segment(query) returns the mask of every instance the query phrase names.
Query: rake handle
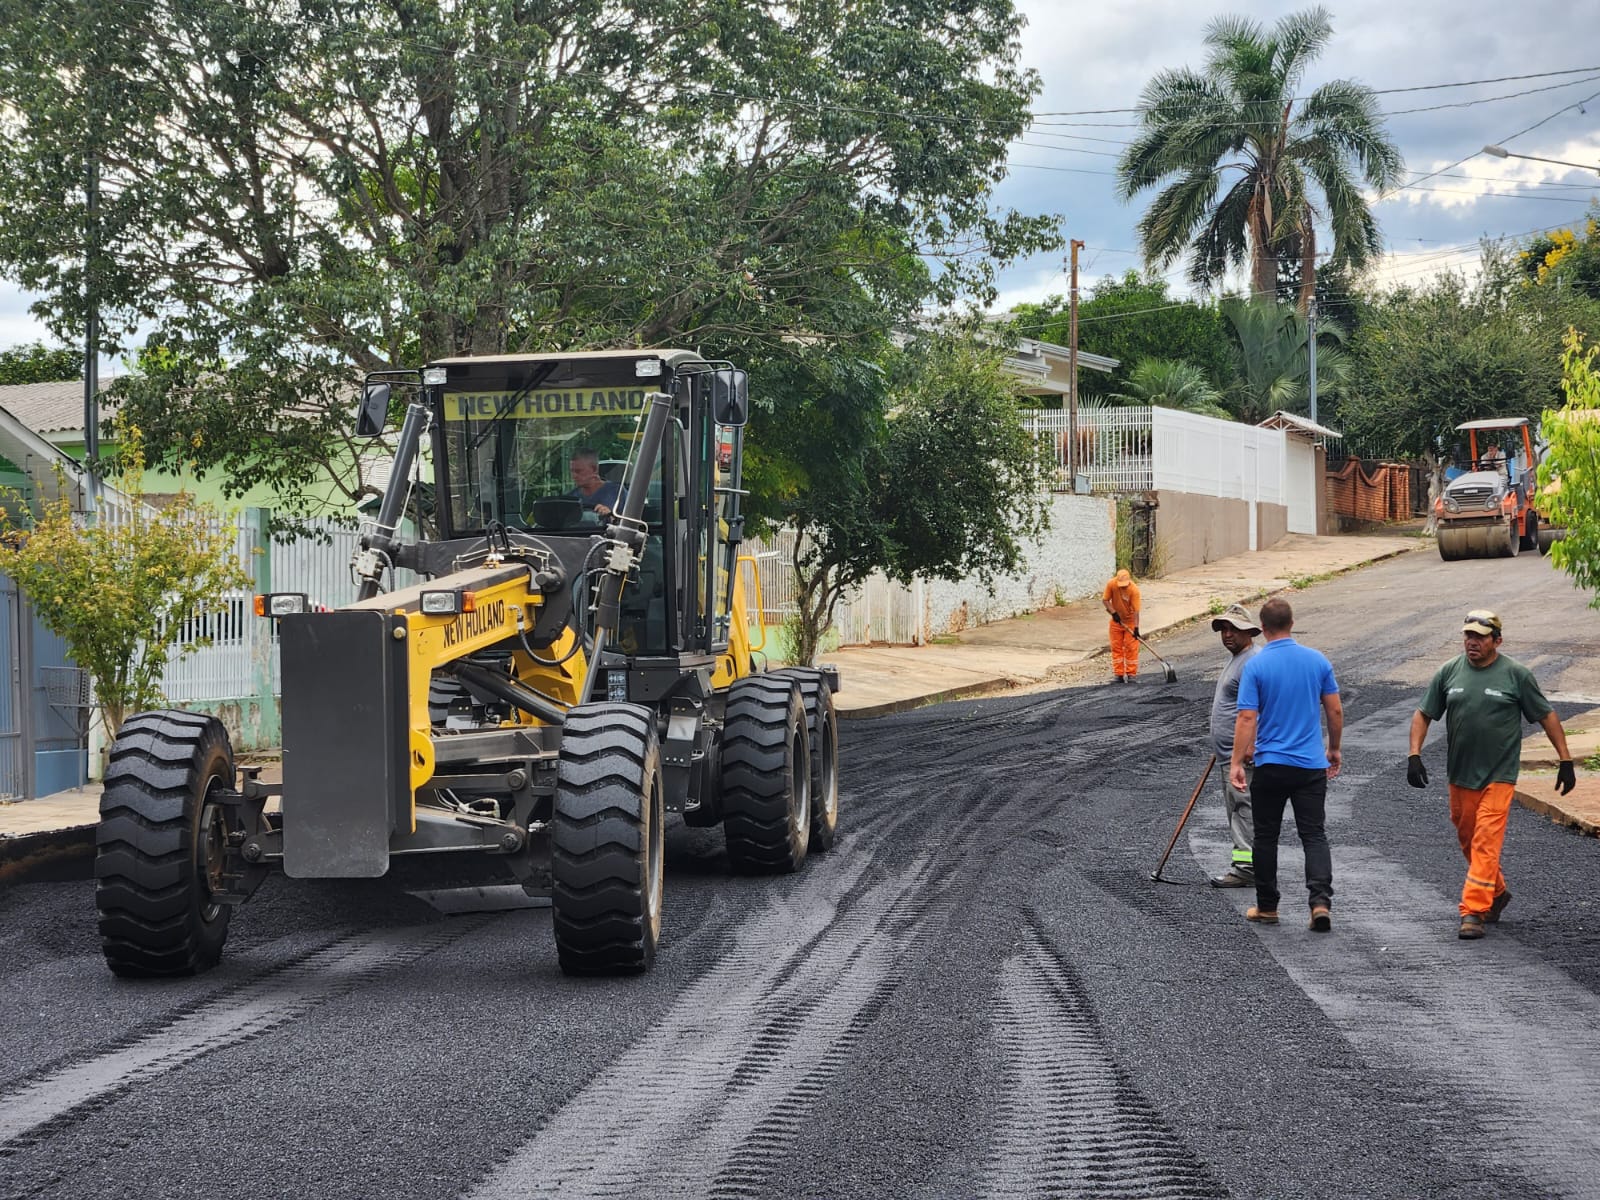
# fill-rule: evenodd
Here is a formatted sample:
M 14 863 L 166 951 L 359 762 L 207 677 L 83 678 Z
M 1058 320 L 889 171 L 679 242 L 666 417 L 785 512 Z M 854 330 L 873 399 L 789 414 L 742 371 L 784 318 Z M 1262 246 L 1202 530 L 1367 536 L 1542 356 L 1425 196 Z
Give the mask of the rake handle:
M 1151 879 L 1159 879 L 1162 871 L 1180 835 L 1217 760 L 1214 752 L 1209 757 L 1203 772 L 1174 831 L 1171 839 L 1156 869 L 1152 874 Z

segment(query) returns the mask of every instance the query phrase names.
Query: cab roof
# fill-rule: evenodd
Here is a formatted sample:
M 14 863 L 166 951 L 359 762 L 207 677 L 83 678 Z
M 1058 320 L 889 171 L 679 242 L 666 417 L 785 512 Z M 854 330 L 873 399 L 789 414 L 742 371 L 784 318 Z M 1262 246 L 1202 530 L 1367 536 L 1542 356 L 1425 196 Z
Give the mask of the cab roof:
M 427 366 L 457 366 L 494 365 L 591 360 L 620 360 L 658 357 L 668 368 L 674 369 L 685 363 L 707 361 L 698 353 L 692 350 L 668 348 L 630 348 L 626 349 L 583 350 L 544 353 L 460 356 L 431 360 Z
M 1529 419 L 1525 417 L 1503 417 L 1501 418 L 1490 418 L 1470 421 L 1459 424 L 1454 428 L 1458 431 L 1507 429 L 1520 428 L 1529 424 Z

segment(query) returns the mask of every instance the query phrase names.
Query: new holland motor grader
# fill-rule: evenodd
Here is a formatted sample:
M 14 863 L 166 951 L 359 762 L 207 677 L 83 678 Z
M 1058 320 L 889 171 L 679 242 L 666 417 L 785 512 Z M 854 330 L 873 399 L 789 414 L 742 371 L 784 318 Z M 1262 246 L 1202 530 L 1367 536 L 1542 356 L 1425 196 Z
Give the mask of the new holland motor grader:
M 104 957 L 118 975 L 190 975 L 218 962 L 232 913 L 274 870 L 297 879 L 397 877 L 407 886 L 505 891 L 508 884 L 550 901 L 558 963 L 570 974 L 642 971 L 654 960 L 663 918 L 663 823 L 670 812 L 695 825 L 722 824 L 730 866 L 745 873 L 793 871 L 834 842 L 838 808 L 835 673 L 814 669 L 760 670 L 745 605 L 760 602 L 751 559 L 741 559 L 742 431 L 748 409 L 746 373 L 680 349 L 443 359 L 421 369 L 368 375 L 357 416 L 358 435 L 382 435 L 391 405 L 407 400 L 387 490 L 353 564 L 358 599 L 328 612 L 293 592 L 257 596 L 257 613 L 275 622 L 282 667 L 282 784 L 237 771 L 226 731 L 214 717 L 168 709 L 128 719 L 111 749 L 97 838 L 96 899 Z M 432 488 L 412 484 L 423 443 L 431 450 Z M 399 567 L 422 581 L 384 591 Z
M 1544 554 L 1562 532 L 1543 525 L 1537 508 L 1536 479 L 1539 458 L 1527 417 L 1509 417 L 1466 421 L 1455 428 L 1469 436 L 1468 469 L 1449 482 L 1434 504 L 1438 550 L 1443 560 L 1514 556 L 1524 549 L 1537 549 Z M 1514 445 L 1509 457 L 1498 439 L 1509 437 Z

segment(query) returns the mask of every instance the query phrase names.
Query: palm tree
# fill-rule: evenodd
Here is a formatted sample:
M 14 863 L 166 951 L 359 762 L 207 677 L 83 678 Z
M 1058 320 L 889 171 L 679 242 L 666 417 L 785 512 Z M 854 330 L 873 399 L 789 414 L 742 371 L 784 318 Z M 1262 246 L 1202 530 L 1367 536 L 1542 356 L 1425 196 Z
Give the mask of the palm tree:
M 1304 98 L 1295 95 L 1306 69 L 1332 37 L 1328 12 L 1319 7 L 1283 18 L 1269 31 L 1239 16 L 1218 18 L 1207 29 L 1208 60 L 1203 75 L 1186 68 L 1159 73 L 1145 88 L 1140 105 L 1142 129 L 1118 163 L 1119 186 L 1125 200 L 1165 183 L 1138 226 L 1146 261 L 1165 268 L 1191 248 L 1190 279 L 1205 289 L 1220 280 L 1228 267 L 1250 260 L 1253 295 L 1274 294 L 1278 260 L 1294 250 L 1301 260 L 1299 306 L 1305 312 L 1315 288 L 1316 227 L 1319 222 L 1331 229 L 1333 259 L 1356 270 L 1371 262 L 1381 247 L 1379 232 L 1361 188 L 1362 183 L 1380 191 L 1397 185 L 1404 171 L 1400 154 L 1384 129 L 1374 92 L 1344 79 L 1326 83 Z
M 1146 358 L 1139 361 L 1129 374 L 1124 391 L 1113 394 L 1111 398 L 1122 403 L 1159 406 L 1187 411 L 1201 415 L 1231 419 L 1232 414 L 1222 405 L 1222 397 L 1201 369 L 1185 361 L 1154 358 Z
M 1242 300 L 1235 297 L 1223 301 L 1221 308 L 1236 337 L 1234 378 L 1225 395 L 1229 406 L 1241 420 L 1255 423 L 1278 411 L 1303 411 L 1308 407 L 1309 385 L 1308 327 L 1306 318 L 1287 305 L 1271 299 Z M 1318 317 L 1315 325 L 1318 347 L 1318 387 L 1320 396 L 1337 397 L 1350 380 L 1351 370 L 1349 355 L 1343 348 L 1346 333 L 1334 322 Z

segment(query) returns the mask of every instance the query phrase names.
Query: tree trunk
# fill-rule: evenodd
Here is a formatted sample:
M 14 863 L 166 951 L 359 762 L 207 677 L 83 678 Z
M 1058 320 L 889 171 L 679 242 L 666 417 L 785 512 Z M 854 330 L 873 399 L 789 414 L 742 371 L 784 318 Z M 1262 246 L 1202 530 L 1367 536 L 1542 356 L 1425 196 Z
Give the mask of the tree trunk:
M 1316 245 L 1314 229 L 1308 224 L 1302 235 L 1301 275 L 1299 291 L 1297 299 L 1298 311 L 1304 317 L 1309 317 L 1311 304 L 1315 294 L 1316 274 Z

